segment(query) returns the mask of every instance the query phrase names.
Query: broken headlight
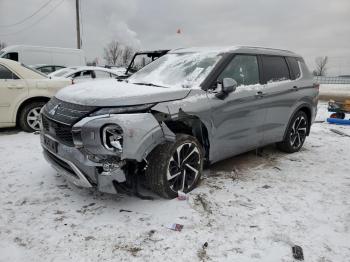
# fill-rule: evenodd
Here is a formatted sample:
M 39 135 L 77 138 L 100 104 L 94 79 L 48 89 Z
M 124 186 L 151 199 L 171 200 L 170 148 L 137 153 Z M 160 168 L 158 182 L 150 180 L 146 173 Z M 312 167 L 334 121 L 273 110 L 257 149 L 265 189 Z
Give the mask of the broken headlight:
M 156 103 L 151 103 L 153 104 L 147 104 L 132 106 L 114 107 L 102 108 L 90 114 L 90 116 L 108 115 L 113 114 L 133 113 L 142 112 L 146 111 L 152 108 L 155 104 Z
M 103 146 L 108 150 L 115 152 L 121 153 L 123 149 L 123 132 L 120 126 L 113 124 L 106 126 L 102 128 L 102 138 Z

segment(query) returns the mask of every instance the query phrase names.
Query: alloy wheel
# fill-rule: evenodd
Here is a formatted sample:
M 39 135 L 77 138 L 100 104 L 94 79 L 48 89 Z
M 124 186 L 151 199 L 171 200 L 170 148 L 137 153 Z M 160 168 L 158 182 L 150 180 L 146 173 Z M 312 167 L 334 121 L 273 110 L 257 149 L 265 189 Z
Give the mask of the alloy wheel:
M 41 107 L 35 107 L 30 110 L 27 115 L 27 122 L 31 129 L 32 128 L 34 130 L 40 130 L 40 113 Z
M 167 175 L 167 179 L 171 190 L 175 192 L 180 191 L 185 192 L 193 186 L 196 181 L 201 169 L 201 155 L 199 149 L 195 143 L 188 142 L 178 146 L 171 157 L 168 166 Z
M 290 134 L 290 145 L 295 149 L 296 149 L 302 146 L 305 140 L 307 133 L 307 121 L 304 116 L 298 116 L 295 120 L 292 126 Z

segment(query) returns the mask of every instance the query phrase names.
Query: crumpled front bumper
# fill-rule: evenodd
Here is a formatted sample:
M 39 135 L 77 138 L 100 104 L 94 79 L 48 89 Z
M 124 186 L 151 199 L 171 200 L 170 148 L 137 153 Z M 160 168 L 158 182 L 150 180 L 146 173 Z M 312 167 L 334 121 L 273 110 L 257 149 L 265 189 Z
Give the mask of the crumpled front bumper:
M 126 176 L 123 170 L 119 168 L 110 173 L 103 172 L 99 174 L 97 168 L 102 166 L 102 164 L 98 164 L 89 160 L 87 156 L 82 153 L 79 149 L 67 146 L 60 143 L 57 144 L 57 152 L 54 152 L 47 147 L 44 142 L 44 138 L 45 136 L 54 141 L 59 142 L 47 134 L 41 134 L 41 142 L 43 149 L 43 153 L 45 158 L 57 172 L 58 174 L 62 175 L 65 179 L 79 187 L 91 188 L 96 187 L 101 192 L 110 193 L 114 194 L 118 193 L 113 185 L 113 181 L 117 181 L 118 183 L 125 182 Z
M 152 114 L 146 113 L 141 114 L 132 114 L 116 115 L 96 117 L 87 117 L 76 123 L 73 127 L 74 132 L 78 132 L 74 139 L 78 138 L 79 142 L 74 140 L 75 147 L 66 145 L 55 138 L 55 136 L 44 130 L 41 131 L 41 142 L 46 160 L 62 175 L 69 181 L 78 186 L 87 188 L 96 187 L 99 191 L 109 193 L 117 193 L 114 182 L 122 183 L 126 181 L 126 174 L 124 170 L 125 161 L 131 160 L 141 162 L 154 147 L 166 140 L 172 139 L 176 136 L 165 126 L 158 123 Z M 101 132 L 102 127 L 111 124 L 117 124 L 122 128 L 124 136 L 123 150 L 122 153 L 114 153 L 109 151 L 102 145 Z M 117 156 L 120 160 L 114 168 L 107 172 L 103 170 L 104 163 L 94 158 L 101 159 L 109 159 Z M 55 142 L 57 146 L 54 150 L 45 144 L 45 137 Z

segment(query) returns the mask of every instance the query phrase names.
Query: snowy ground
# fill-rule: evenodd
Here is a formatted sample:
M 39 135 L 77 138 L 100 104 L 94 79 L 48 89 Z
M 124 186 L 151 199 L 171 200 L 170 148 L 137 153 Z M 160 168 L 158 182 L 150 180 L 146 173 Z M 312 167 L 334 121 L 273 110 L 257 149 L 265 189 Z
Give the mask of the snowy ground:
M 291 155 L 280 153 L 273 147 L 266 148 L 261 158 L 252 152 L 218 163 L 210 168 L 198 188 L 191 193 L 189 201 L 157 199 L 153 201 L 144 201 L 134 197 L 106 195 L 68 185 L 62 177 L 56 176 L 54 170 L 43 160 L 38 136 L 15 131 L 0 132 L 0 261 L 229 261 L 293 261 L 290 245 L 297 244 L 303 248 L 306 261 L 349 261 L 350 253 L 350 139 L 331 132 L 330 127 L 350 134 L 350 127 L 332 126 L 325 123 L 315 123 L 302 151 Z M 180 233 L 169 230 L 165 226 L 171 222 L 185 225 Z M 327 114 L 324 103 L 319 110 L 318 120 L 324 120 Z M 133 212 L 120 212 L 122 208 Z M 208 247 L 202 248 L 206 241 Z

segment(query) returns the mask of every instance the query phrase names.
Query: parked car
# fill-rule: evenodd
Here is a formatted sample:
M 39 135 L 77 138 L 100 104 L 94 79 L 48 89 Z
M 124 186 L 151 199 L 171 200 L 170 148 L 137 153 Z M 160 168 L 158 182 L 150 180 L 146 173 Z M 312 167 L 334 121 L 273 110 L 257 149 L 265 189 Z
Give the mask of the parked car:
M 0 52 L 0 58 L 5 58 L 9 59 L 23 63 L 27 65 L 44 64 L 52 64 L 66 66 L 73 65 L 77 66 L 81 66 L 86 65 L 85 54 L 83 50 L 79 49 L 66 48 L 54 47 L 36 46 L 22 45 L 13 45 L 3 48 Z
M 40 129 L 39 116 L 40 111 L 43 105 L 61 88 L 71 84 L 71 80 L 66 79 L 56 80 L 52 80 L 40 72 L 27 66 L 11 60 L 0 58 L 0 127 L 12 127 L 18 125 L 24 130 L 30 132 Z
M 40 64 L 36 65 L 31 65 L 31 67 L 47 75 L 52 73 L 58 70 L 65 68 L 65 66 L 57 65 Z
M 318 100 L 318 89 L 302 57 L 292 52 L 283 50 L 242 46 L 226 48 L 193 48 L 173 50 L 148 65 L 123 82 L 114 80 L 84 83 L 71 88 L 66 88 L 57 93 L 44 108 L 42 112 L 43 125 L 41 135 L 41 141 L 46 159 L 69 180 L 77 185 L 85 187 L 96 187 L 99 191 L 111 193 L 123 192 L 128 189 L 135 192 L 139 181 L 163 197 L 170 198 L 177 196 L 178 191 L 189 192 L 196 186 L 201 176 L 204 162 L 210 164 L 253 149 L 274 143 L 283 151 L 291 153 L 299 151 L 303 145 L 315 117 Z
M 52 73 L 48 75 L 49 77 L 54 78 L 68 78 L 73 79 L 74 83 L 88 81 L 95 79 L 101 79 L 116 78 L 118 77 L 118 73 L 112 69 L 105 68 L 101 67 L 85 66 L 81 67 L 67 67 Z

